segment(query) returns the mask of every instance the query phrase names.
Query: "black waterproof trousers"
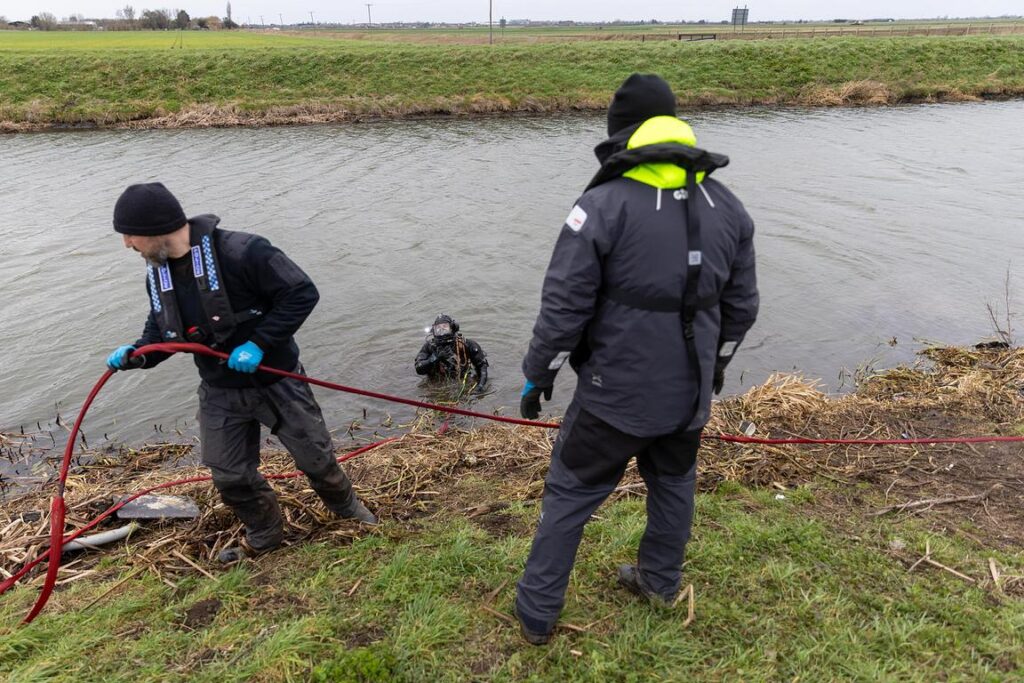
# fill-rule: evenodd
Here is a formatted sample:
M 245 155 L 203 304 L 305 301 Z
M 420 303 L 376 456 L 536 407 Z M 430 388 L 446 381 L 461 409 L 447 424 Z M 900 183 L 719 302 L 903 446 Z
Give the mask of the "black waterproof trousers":
M 199 388 L 200 407 L 199 414 L 202 463 L 211 469 L 213 481 L 223 500 L 244 524 L 248 543 L 255 549 L 269 549 L 281 543 L 283 536 L 283 522 L 277 499 L 271 487 L 259 472 L 261 425 L 268 427 L 278 438 L 292 456 L 298 468 L 307 475 L 311 485 L 330 511 L 341 516 L 350 515 L 357 501 L 350 481 L 336 461 L 331 438 L 318 405 L 308 384 L 296 379 L 286 378 L 268 386 L 236 389 L 215 387 L 203 382 Z M 294 372 L 303 372 L 300 365 Z
M 639 471 L 647 486 L 647 525 L 639 546 L 637 561 L 642 584 L 669 602 L 675 598 L 681 584 L 681 569 L 693 519 L 697 453 L 700 443 L 700 431 L 682 431 L 658 437 L 635 437 L 619 431 L 584 410 L 574 401 L 568 409 L 553 450 L 550 468 L 546 479 L 539 524 L 523 576 L 518 584 L 516 609 L 532 632 L 551 632 L 564 605 L 566 588 L 585 524 L 600 505 L 616 488 L 630 459 L 637 457 Z

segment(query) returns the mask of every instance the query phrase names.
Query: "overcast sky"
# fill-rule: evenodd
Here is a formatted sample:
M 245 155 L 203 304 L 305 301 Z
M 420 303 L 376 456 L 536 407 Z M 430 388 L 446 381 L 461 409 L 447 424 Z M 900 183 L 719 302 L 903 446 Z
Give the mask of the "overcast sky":
M 744 4 L 750 7 L 750 20 L 811 19 L 892 17 L 897 18 L 988 16 L 1024 13 L 1024 2 L 1005 0 L 902 0 L 898 2 L 877 0 L 842 0 L 826 3 L 819 0 L 762 0 L 748 3 L 720 0 L 684 3 L 677 0 L 635 0 L 631 2 L 601 0 L 493 0 L 495 21 L 503 16 L 509 19 L 607 21 L 619 19 L 698 20 L 720 21 L 728 18 L 733 7 Z M 118 9 L 129 3 L 138 10 L 159 8 L 184 9 L 193 16 L 224 15 L 226 0 L 0 0 L 0 14 L 11 20 L 25 19 L 44 10 L 61 17 L 74 13 L 95 17 L 113 17 Z M 279 12 L 287 23 L 307 21 L 312 10 L 317 21 L 347 23 L 364 22 L 367 15 L 366 3 L 344 0 L 232 0 L 233 16 L 236 21 L 258 23 L 261 14 L 267 23 L 277 22 Z M 487 22 L 489 0 L 436 0 L 416 2 L 409 0 L 371 0 L 373 21 Z

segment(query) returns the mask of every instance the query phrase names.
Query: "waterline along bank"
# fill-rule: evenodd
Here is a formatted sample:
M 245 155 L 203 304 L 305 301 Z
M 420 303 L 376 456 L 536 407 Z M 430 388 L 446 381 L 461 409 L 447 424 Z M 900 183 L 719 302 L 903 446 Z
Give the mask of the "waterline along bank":
M 302 44 L 294 38 L 257 37 L 243 45 L 171 50 L 159 43 L 136 48 L 102 49 L 102 37 L 94 38 L 87 48 L 65 46 L 51 38 L 45 49 L 0 35 L 0 130 L 20 131 L 62 127 L 187 127 L 290 124 L 437 115 L 594 110 L 605 107 L 615 86 L 631 71 L 657 72 L 671 83 L 685 107 L 768 105 L 828 106 L 1012 98 L 1024 94 L 1024 36 L 852 38 L 706 42 L 608 42 L 486 46 L 409 44 L 336 40 Z

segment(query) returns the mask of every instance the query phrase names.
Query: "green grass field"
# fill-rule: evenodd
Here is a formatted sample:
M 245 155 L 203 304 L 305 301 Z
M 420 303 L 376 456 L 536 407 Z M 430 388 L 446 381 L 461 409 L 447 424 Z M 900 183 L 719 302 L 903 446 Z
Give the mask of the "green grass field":
M 214 579 L 189 578 L 172 587 L 145 573 L 119 585 L 121 553 L 114 552 L 100 568 L 100 577 L 69 585 L 54 597 L 47 612 L 28 628 L 13 627 L 36 593 L 20 589 L 0 604 L 0 676 L 12 681 L 354 681 L 656 681 L 711 680 L 1006 681 L 1024 678 L 1024 603 L 987 579 L 990 556 L 1003 575 L 1024 573 L 1024 553 L 986 550 L 960 538 L 931 533 L 918 523 L 873 519 L 853 509 L 839 527 L 820 516 L 820 503 L 835 494 L 825 486 L 788 491 L 783 501 L 772 490 L 752 491 L 731 483 L 698 498 L 698 514 L 683 581 L 695 588 L 695 620 L 687 626 L 685 602 L 673 612 L 656 611 L 616 588 L 612 577 L 616 564 L 630 561 L 643 527 L 643 502 L 634 498 L 605 507 L 587 528 L 563 620 L 582 630 L 560 630 L 550 647 L 536 648 L 522 642 L 514 626 L 486 609 L 508 614 L 536 516 L 536 507 L 517 504 L 496 516 L 390 524 L 358 540 L 305 544 L 222 573 Z M 933 559 L 974 579 L 973 584 L 928 564 L 907 570 L 929 545 Z
M 10 129 L 66 125 L 113 125 L 164 118 L 158 125 L 196 125 L 195 112 L 202 113 L 200 125 L 254 124 L 364 117 L 603 108 L 617 84 L 633 70 L 664 74 L 677 91 L 683 105 L 850 104 L 1014 96 L 1024 93 L 1024 37 L 925 38 L 732 41 L 701 43 L 619 41 L 496 45 L 442 45 L 220 32 L 185 32 L 185 49 L 172 49 L 173 33 L 74 33 L 0 32 L 0 125 Z

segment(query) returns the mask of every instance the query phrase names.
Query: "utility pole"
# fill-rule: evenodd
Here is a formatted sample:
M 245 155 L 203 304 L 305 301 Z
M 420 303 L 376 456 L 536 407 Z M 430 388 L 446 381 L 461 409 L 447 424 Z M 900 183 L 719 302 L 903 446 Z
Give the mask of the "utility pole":
M 262 25 L 263 30 L 265 30 L 265 24 L 263 15 L 260 15 L 261 27 Z
M 489 44 L 493 44 L 493 0 L 489 0 Z
M 279 25 L 282 29 L 284 25 L 283 20 L 283 14 L 279 13 L 279 19 L 280 23 Z
M 316 35 L 316 25 L 313 13 L 311 10 L 309 13 L 311 18 L 311 22 L 313 26 L 314 34 L 315 37 Z
M 370 3 L 365 3 L 367 8 L 368 16 L 368 25 L 372 27 L 372 19 L 371 10 L 372 4 Z

